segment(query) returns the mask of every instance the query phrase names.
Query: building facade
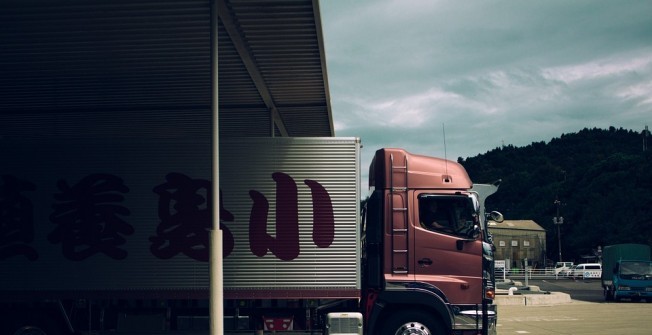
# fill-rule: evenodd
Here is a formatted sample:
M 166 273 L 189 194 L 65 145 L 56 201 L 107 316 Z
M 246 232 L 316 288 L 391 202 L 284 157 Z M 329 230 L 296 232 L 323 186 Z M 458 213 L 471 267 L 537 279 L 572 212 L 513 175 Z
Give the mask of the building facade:
M 496 246 L 495 259 L 505 261 L 505 267 L 509 269 L 514 268 L 524 268 L 524 259 L 528 259 L 528 265 L 534 268 L 544 268 L 546 263 L 545 255 L 546 253 L 546 231 L 533 220 L 506 220 L 500 223 L 490 222 L 489 230 L 492 235 L 495 246 Z

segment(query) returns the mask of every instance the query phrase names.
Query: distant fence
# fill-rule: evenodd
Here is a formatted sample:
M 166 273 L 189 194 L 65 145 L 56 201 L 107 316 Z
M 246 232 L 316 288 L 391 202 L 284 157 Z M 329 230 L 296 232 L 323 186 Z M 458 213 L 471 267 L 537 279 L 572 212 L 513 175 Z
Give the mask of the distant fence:
M 498 268 L 495 272 L 496 279 L 525 279 L 527 273 L 527 278 L 532 279 L 573 279 L 573 278 L 564 274 L 555 274 L 554 268 L 534 269 L 527 269 L 527 270 L 520 268 L 514 268 L 504 271 L 503 272 L 504 268 Z M 576 278 L 582 279 L 582 276 Z

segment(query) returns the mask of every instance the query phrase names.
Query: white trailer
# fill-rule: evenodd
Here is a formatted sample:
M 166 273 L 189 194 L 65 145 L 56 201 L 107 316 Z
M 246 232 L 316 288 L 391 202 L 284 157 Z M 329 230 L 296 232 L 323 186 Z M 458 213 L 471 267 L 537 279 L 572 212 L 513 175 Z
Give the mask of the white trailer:
M 48 142 L 38 138 L 6 138 L 0 141 L 0 150 L 5 158 L 0 173 L 0 199 L 3 209 L 2 226 L 5 239 L 0 246 L 0 261 L 3 271 L 0 281 L 0 296 L 5 328 L 38 325 L 52 333 L 74 330 L 112 331 L 150 325 L 153 330 L 196 330 L 204 328 L 208 295 L 208 234 L 211 227 L 211 147 L 208 141 L 169 139 L 131 141 L 98 136 L 80 141 L 70 137 Z M 220 150 L 221 174 L 221 216 L 224 233 L 224 288 L 226 299 L 327 299 L 360 297 L 359 262 L 359 157 L 360 141 L 356 138 L 239 138 L 222 140 Z M 239 306 L 226 302 L 227 308 L 232 313 Z M 266 308 L 263 304 L 246 308 Z

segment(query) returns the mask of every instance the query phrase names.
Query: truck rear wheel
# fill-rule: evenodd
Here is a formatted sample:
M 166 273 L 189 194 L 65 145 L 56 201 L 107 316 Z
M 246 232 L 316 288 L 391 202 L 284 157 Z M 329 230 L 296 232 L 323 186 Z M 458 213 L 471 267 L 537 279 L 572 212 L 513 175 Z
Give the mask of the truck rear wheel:
M 384 324 L 381 331 L 381 335 L 444 335 L 445 333 L 444 328 L 440 321 L 434 316 L 421 311 L 407 310 L 401 310 L 392 315 L 390 315 Z
M 17 319 L 10 328 L 9 335 L 59 335 L 63 334 L 56 324 L 51 318 L 47 317 L 37 317 L 39 318 Z
M 14 331 L 11 335 L 48 335 L 44 330 L 37 326 L 22 326 Z

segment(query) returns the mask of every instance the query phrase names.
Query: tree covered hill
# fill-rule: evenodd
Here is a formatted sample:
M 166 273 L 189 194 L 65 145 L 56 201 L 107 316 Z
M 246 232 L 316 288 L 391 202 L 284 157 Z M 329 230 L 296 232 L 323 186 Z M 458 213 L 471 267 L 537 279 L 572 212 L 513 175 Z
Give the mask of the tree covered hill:
M 467 170 L 472 180 L 483 183 L 503 179 L 499 191 L 487 200 L 487 209 L 501 211 L 508 220 L 532 219 L 547 230 L 547 258 L 558 260 L 557 229 L 553 222 L 558 210 L 564 222 L 561 228 L 562 255 L 565 260 L 581 261 L 581 255 L 590 255 L 597 247 L 618 243 L 641 243 L 652 245 L 652 149 L 644 150 L 643 134 L 639 132 L 611 127 L 610 129 L 583 129 L 577 133 L 565 134 L 546 143 L 536 142 L 524 147 L 505 146 L 474 157 L 458 160 Z

